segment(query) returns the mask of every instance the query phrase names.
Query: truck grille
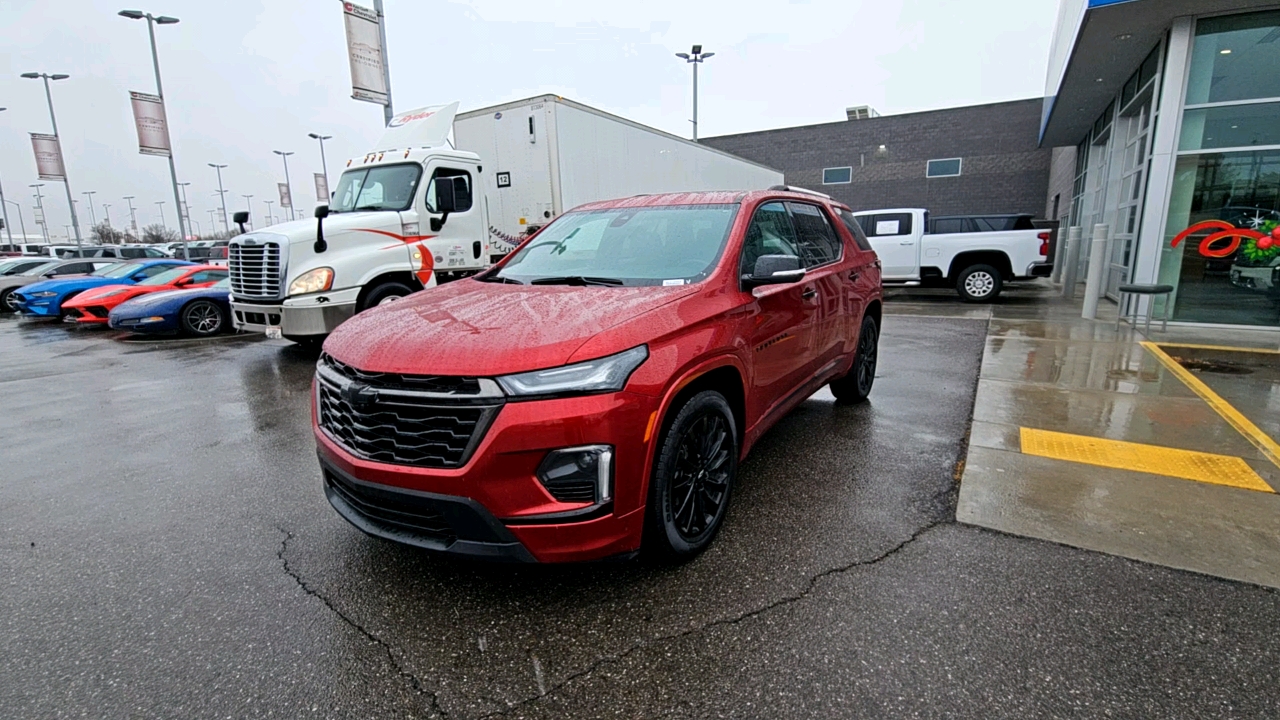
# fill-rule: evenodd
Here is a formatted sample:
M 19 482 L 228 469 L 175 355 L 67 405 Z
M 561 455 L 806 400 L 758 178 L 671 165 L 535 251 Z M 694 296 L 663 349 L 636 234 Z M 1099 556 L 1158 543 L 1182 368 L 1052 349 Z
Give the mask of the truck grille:
M 379 462 L 430 468 L 457 468 L 466 463 L 504 402 L 502 392 L 491 379 L 435 376 L 414 376 L 360 371 L 323 354 L 317 366 L 317 413 L 320 426 L 335 441 L 356 456 Z
M 281 280 L 282 266 L 281 249 L 279 243 L 269 242 L 261 244 L 243 244 L 233 241 L 228 248 L 228 263 L 232 293 L 235 297 L 258 299 L 279 299 L 282 294 Z

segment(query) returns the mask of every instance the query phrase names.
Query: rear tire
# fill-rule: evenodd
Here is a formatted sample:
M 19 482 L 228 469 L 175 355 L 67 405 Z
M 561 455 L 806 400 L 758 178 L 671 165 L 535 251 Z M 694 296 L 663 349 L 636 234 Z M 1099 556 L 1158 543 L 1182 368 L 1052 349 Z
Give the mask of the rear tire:
M 196 300 L 183 308 L 179 316 L 180 324 L 184 334 L 194 337 L 209 337 L 223 332 L 227 326 L 227 319 L 223 309 L 211 300 Z
M 644 537 L 645 550 L 657 556 L 672 560 L 691 559 L 709 546 L 720 528 L 728 506 L 736 473 L 739 449 L 735 420 L 731 407 L 720 393 L 708 390 L 696 394 L 681 407 L 666 432 L 659 448 L 649 489 Z
M 857 350 L 852 368 L 845 376 L 831 381 L 830 388 L 838 402 L 848 404 L 862 403 L 867 399 L 874 385 L 878 354 L 878 324 L 872 316 L 865 316 L 860 331 Z
M 413 289 L 402 283 L 393 281 L 380 284 L 368 292 L 357 311 L 363 311 L 372 307 L 397 301 L 413 292 Z
M 981 303 L 990 302 L 996 299 L 1002 291 L 1003 279 L 1000 271 L 990 265 L 978 264 L 964 269 L 956 279 L 956 291 L 965 302 Z
M 17 312 L 16 306 L 12 303 L 16 300 L 13 296 L 15 288 L 7 288 L 0 291 L 0 313 L 13 313 Z

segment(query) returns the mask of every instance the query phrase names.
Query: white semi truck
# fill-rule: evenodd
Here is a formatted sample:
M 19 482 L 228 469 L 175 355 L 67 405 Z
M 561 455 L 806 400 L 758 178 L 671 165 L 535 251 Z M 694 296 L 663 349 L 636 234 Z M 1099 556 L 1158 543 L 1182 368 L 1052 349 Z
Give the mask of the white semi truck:
M 482 271 L 521 240 L 567 210 L 591 201 L 642 194 L 714 190 L 753 190 L 783 184 L 783 173 L 550 94 L 455 116 L 458 104 L 408 112 L 394 117 L 382 139 L 368 154 L 349 160 L 328 205 L 316 207 L 316 218 L 280 224 L 236 236 L 228 247 L 233 322 L 237 328 L 302 342 L 316 342 L 357 312 L 431 286 Z

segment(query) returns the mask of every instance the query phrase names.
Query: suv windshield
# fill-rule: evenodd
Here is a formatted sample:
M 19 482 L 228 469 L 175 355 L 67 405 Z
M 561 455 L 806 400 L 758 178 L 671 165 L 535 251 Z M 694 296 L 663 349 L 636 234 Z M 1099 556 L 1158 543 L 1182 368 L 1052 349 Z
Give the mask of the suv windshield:
M 135 263 L 122 263 L 118 264 L 112 264 L 98 269 L 90 274 L 99 277 L 116 278 L 124 277 L 137 270 L 141 269 L 142 265 Z
M 568 213 L 547 227 L 516 253 L 492 279 L 538 284 L 675 285 L 701 281 L 709 274 L 720 257 L 739 206 L 735 204 L 717 204 L 613 209 Z
M 176 267 L 136 283 L 141 286 L 156 286 L 167 285 L 172 283 L 183 276 L 187 271 L 187 267 Z
M 407 163 L 346 171 L 341 177 L 330 206 L 330 213 L 361 211 L 392 210 L 396 211 L 405 210 L 411 206 L 422 171 L 421 166 L 415 163 Z

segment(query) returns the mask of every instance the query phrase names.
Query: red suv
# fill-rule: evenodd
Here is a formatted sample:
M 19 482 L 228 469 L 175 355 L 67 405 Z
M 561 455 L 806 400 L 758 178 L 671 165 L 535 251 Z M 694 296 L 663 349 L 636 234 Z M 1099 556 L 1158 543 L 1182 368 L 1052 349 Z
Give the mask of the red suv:
M 724 519 L 739 461 L 770 426 L 826 383 L 843 403 L 865 400 L 874 382 L 881 309 L 880 264 L 848 208 L 820 194 L 777 189 L 750 193 L 711 192 L 637 197 L 586 205 L 559 217 L 491 270 L 363 313 L 339 327 L 326 341 L 314 384 L 313 419 L 328 500 L 343 517 L 366 533 L 434 550 L 481 557 L 544 562 L 588 560 L 633 553 L 642 547 L 679 558 L 706 548 Z

